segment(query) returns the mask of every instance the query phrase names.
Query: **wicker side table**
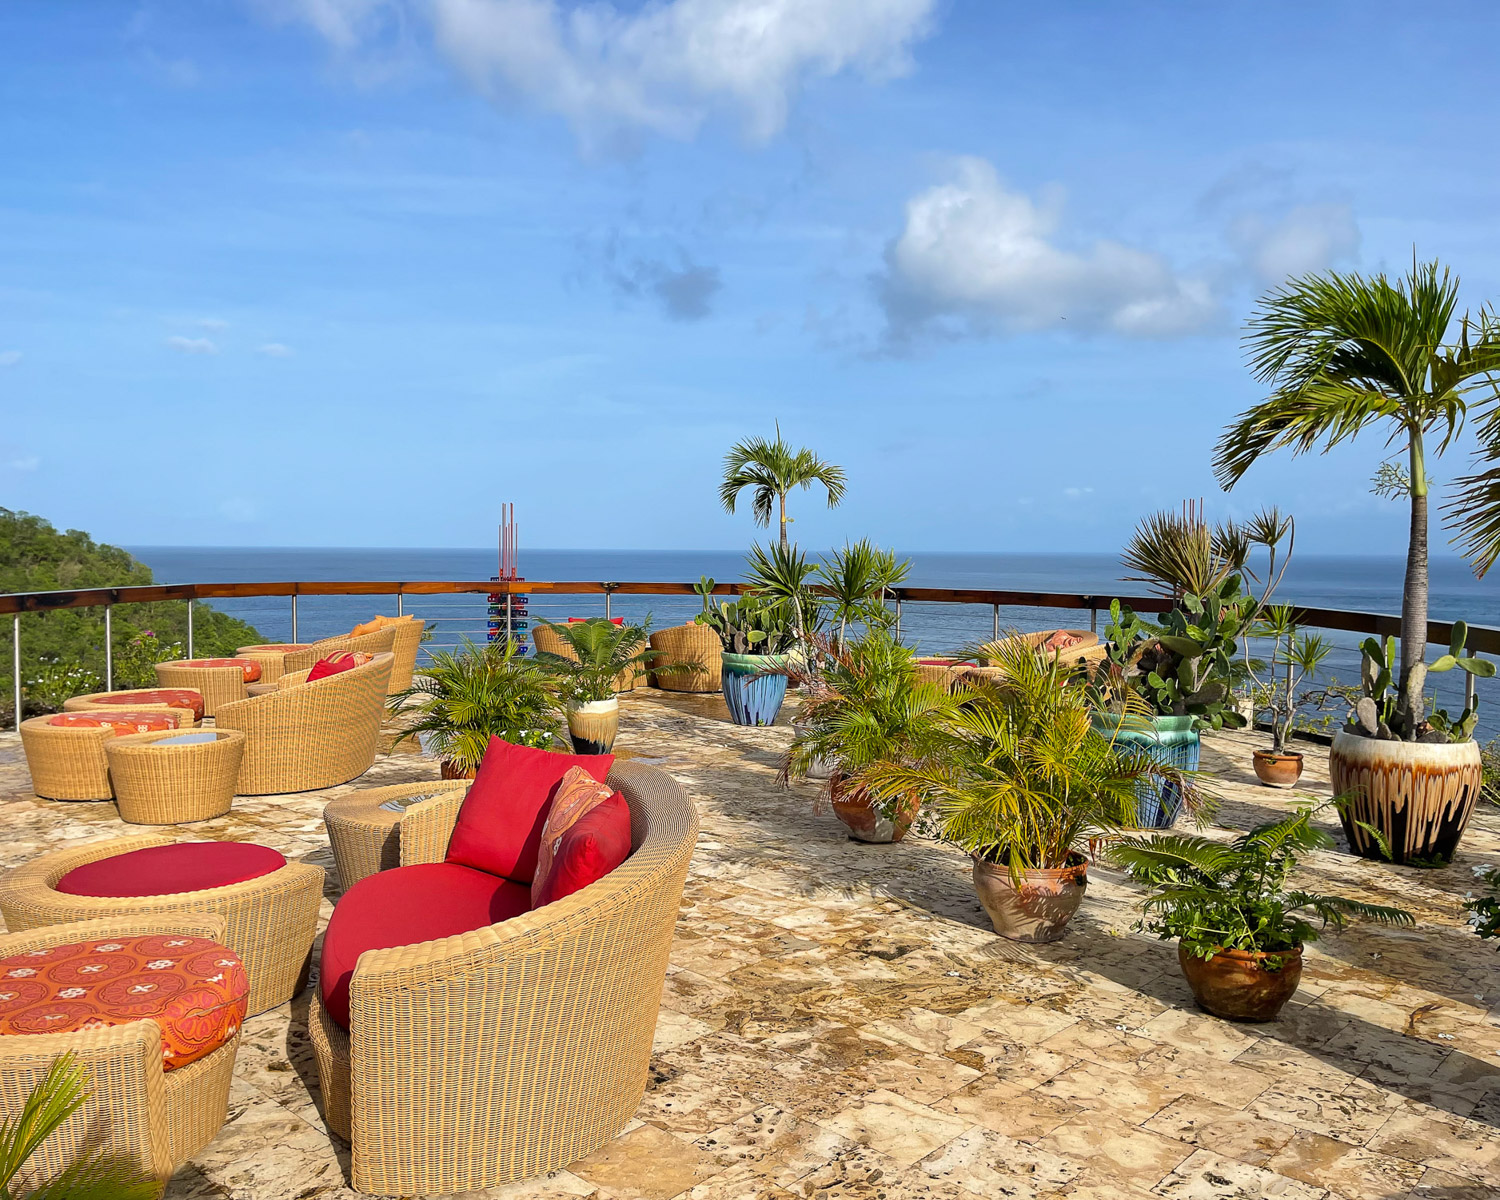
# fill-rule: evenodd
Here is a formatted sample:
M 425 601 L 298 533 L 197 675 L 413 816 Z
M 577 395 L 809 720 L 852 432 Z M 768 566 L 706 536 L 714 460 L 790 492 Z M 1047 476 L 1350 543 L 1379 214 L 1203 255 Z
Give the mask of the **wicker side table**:
M 243 731 L 226 729 L 203 731 L 159 731 L 114 738 L 104 746 L 120 816 L 126 823 L 156 825 L 176 824 L 205 820 L 224 815 L 230 810 L 247 741 Z
M 409 784 L 359 790 L 332 800 L 325 806 L 324 816 L 342 890 L 347 891 L 363 878 L 400 865 L 400 826 L 406 809 L 421 800 L 438 795 L 466 791 L 470 784 L 467 779 Z

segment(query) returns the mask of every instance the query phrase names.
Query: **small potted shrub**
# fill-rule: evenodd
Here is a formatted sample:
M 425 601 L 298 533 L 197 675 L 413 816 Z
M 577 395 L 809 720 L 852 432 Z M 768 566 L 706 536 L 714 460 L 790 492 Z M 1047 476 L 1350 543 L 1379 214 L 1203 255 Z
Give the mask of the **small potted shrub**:
M 542 671 L 531 660 L 515 653 L 511 643 L 495 643 L 480 648 L 467 639 L 457 652 L 435 651 L 422 673 L 414 677 L 412 686 L 388 698 L 389 713 L 404 729 L 397 742 L 416 738 L 439 759 L 443 779 L 473 778 L 492 737 L 540 748 L 552 746 L 558 725 L 557 702 Z
M 787 664 L 787 653 L 797 641 L 793 605 L 750 592 L 733 603 L 721 602 L 699 614 L 696 621 L 713 629 L 720 637 L 722 670 L 721 688 L 733 722 L 742 725 L 773 725 L 785 698 L 788 680 L 783 671 Z
M 1172 834 L 1121 839 L 1111 846 L 1108 856 L 1149 889 L 1139 927 L 1165 940 L 1177 939 L 1180 965 L 1200 1008 L 1221 1018 L 1257 1022 L 1273 1021 L 1299 985 L 1304 946 L 1320 937 L 1327 925 L 1338 929 L 1351 917 L 1398 925 L 1414 923 L 1408 911 L 1292 888 L 1287 881 L 1301 853 L 1333 845 L 1331 838 L 1310 824 L 1315 808 L 1308 806 L 1252 829 L 1228 844 L 1200 836 Z
M 938 708 L 933 715 L 941 741 L 916 764 L 885 759 L 861 772 L 858 783 L 886 800 L 915 793 L 934 809 L 938 833 L 972 856 L 975 890 L 998 935 L 1018 941 L 1043 942 L 1059 939 L 1082 901 L 1087 884 L 1086 845 L 1134 821 L 1137 785 L 1173 772 L 1141 752 L 1116 747 L 1093 727 L 1084 688 L 1068 682 L 1057 660 L 1016 640 L 998 649 L 1003 675 L 957 697 L 956 712 Z
M 1304 769 L 1303 754 L 1289 748 L 1292 728 L 1299 709 L 1298 685 L 1314 673 L 1334 648 L 1323 636 L 1298 631 L 1290 605 L 1270 607 L 1254 632 L 1256 636 L 1271 639 L 1272 645 L 1268 684 L 1257 683 L 1254 692 L 1257 708 L 1265 712 L 1271 727 L 1272 745 L 1270 749 L 1256 749 L 1253 753 L 1254 770 L 1260 782 L 1270 787 L 1291 788 L 1298 782 Z
M 618 680 L 632 677 L 655 657 L 649 647 L 649 621 L 643 625 L 618 624 L 599 617 L 564 624 L 542 621 L 541 625 L 560 637 L 565 654 L 538 650 L 533 659 L 539 669 L 552 678 L 564 704 L 570 736 L 576 754 L 603 754 L 611 752 L 619 727 Z M 659 672 L 671 669 L 669 664 L 654 663 L 652 669 Z
M 951 695 L 946 687 L 920 679 L 913 651 L 897 642 L 886 629 L 876 627 L 863 636 L 840 643 L 821 639 L 814 645 L 817 672 L 805 664 L 788 666 L 785 673 L 806 691 L 782 779 L 825 778 L 824 796 L 854 839 L 874 843 L 898 842 L 906 835 L 921 805 L 917 789 L 876 798 L 858 783 L 861 772 L 879 761 L 898 762 L 913 769 L 928 763 L 933 754 L 948 744 L 945 722 L 955 719 L 965 694 Z

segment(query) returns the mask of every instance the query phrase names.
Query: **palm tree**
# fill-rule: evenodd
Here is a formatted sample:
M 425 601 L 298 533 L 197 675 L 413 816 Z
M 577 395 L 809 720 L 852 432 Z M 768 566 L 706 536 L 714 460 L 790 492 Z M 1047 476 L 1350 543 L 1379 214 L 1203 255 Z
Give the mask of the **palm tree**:
M 753 488 L 752 514 L 758 526 L 769 527 L 774 507 L 779 510 L 780 545 L 788 545 L 786 495 L 795 487 L 807 489 L 816 481 L 826 488 L 829 508 L 837 506 L 846 491 L 846 475 L 842 468 L 819 458 L 808 448 L 793 449 L 783 438 L 777 422 L 775 441 L 751 437 L 735 444 L 724 459 L 724 477 L 720 487 L 720 501 L 729 513 L 734 514 L 739 493 L 746 487 Z
M 1458 280 L 1438 263 L 1415 264 L 1403 280 L 1333 272 L 1296 279 L 1261 298 L 1244 339 L 1253 375 L 1272 389 L 1269 396 L 1240 415 L 1224 432 L 1215 450 L 1215 471 L 1227 491 L 1263 453 L 1288 446 L 1295 455 L 1320 447 L 1323 453 L 1378 424 L 1407 456 L 1406 471 L 1397 474 L 1400 490 L 1410 499 L 1410 532 L 1402 605 L 1400 683 L 1397 713 L 1403 737 L 1413 740 L 1424 715 L 1428 605 L 1429 434 L 1436 440 L 1435 455 L 1443 452 L 1462 428 L 1470 399 L 1478 394 L 1500 400 L 1500 324 L 1488 308 L 1456 318 Z

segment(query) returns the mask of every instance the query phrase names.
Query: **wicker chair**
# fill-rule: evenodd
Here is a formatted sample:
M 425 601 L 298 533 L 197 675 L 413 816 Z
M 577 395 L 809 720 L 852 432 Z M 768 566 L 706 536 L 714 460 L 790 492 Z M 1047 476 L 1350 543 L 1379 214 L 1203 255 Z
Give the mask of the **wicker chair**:
M 175 1169 L 211 1141 L 225 1122 L 239 1034 L 198 1061 L 171 1071 L 164 1071 L 161 1032 L 155 1021 L 141 1020 L 117 1026 L 59 1034 L 0 1035 L 0 1115 L 12 1120 L 58 1056 L 71 1051 L 90 1075 L 92 1084 L 81 1108 L 36 1150 L 27 1163 L 27 1176 L 34 1180 L 51 1177 L 93 1147 L 136 1168 L 143 1174 L 165 1182 Z M 88 939 L 176 934 L 224 940 L 223 918 L 207 913 L 178 912 L 121 916 L 62 924 L 0 936 L 0 958 Z
M 265 644 L 240 647 L 237 656 L 256 660 L 262 664 L 261 684 L 276 683 L 284 673 L 309 670 L 319 659 L 336 652 L 353 651 L 375 654 L 392 651 L 397 632 L 394 626 L 357 637 L 344 634 L 309 643 Z
M 403 1195 L 466 1192 L 535 1176 L 576 1161 L 616 1135 L 631 1118 L 644 1092 L 660 996 L 687 867 L 695 843 L 698 819 L 687 796 L 673 780 L 653 768 L 622 762 L 609 776 L 630 807 L 633 851 L 624 864 L 597 882 L 552 905 L 476 931 L 416 945 L 364 952 L 352 977 L 350 1030 L 337 1026 L 315 998 L 309 1021 L 329 1127 L 352 1141 L 352 1184 L 361 1191 Z M 408 808 L 400 830 L 401 865 L 442 861 L 464 795 L 456 791 Z
M 532 630 L 532 639 L 535 650 L 539 652 L 547 652 L 576 661 L 577 656 L 570 645 L 557 633 L 544 624 L 537 623 Z M 647 672 L 644 666 L 637 667 L 620 673 L 615 680 L 615 690 L 619 693 L 629 692 L 640 686 L 644 686 L 647 681 Z
M 221 940 L 242 957 L 250 983 L 248 1011 L 251 1015 L 279 1005 L 298 993 L 304 985 L 325 879 L 322 867 L 290 861 L 272 873 L 239 883 L 192 892 L 136 897 L 95 897 L 58 892 L 54 887 L 65 874 L 85 864 L 146 848 L 171 844 L 177 840 L 152 833 L 90 841 L 44 854 L 0 878 L 0 912 L 9 930 L 18 932 L 95 919 L 121 920 L 170 922 L 213 916 L 223 920 Z
M 205 716 L 216 716 L 219 709 L 226 705 L 246 698 L 246 682 L 243 669 L 239 665 L 215 666 L 202 666 L 190 665 L 194 660 L 178 660 L 156 664 L 155 669 L 159 688 L 184 688 L 195 689 L 203 695 Z
M 722 646 L 719 636 L 711 627 L 694 622 L 653 632 L 648 642 L 652 650 L 660 651 L 660 661 L 681 664 L 690 669 L 678 672 L 665 672 L 653 678 L 654 685 L 666 691 L 702 693 L 719 692 L 722 681 Z
M 368 663 L 311 683 L 301 683 L 227 705 L 216 717 L 216 727 L 242 730 L 248 737 L 237 790 L 244 795 L 279 794 L 314 790 L 347 782 L 363 774 L 373 764 L 378 748 L 392 656 L 384 652 Z
M 131 711 L 168 711 L 177 714 L 178 727 L 184 729 L 196 726 L 200 722 L 195 709 L 175 707 L 165 703 L 130 701 L 126 704 L 106 703 L 105 698 L 148 696 L 161 690 L 157 688 L 145 689 L 128 689 L 82 695 L 65 700 L 63 707 L 64 711 L 120 711 L 125 708 Z M 189 687 L 189 691 L 198 691 L 197 687 Z
M 1040 651 L 1047 639 L 1059 633 L 1069 634 L 1078 639 L 1074 644 L 1052 653 L 1064 669 L 1069 670 L 1081 667 L 1091 675 L 1098 665 L 1107 655 L 1108 647 L 1101 643 L 1097 634 L 1087 630 L 1045 630 L 1021 634 L 979 647 L 979 654 L 986 665 L 968 668 L 967 675 L 977 681 L 998 679 L 1004 675 L 1003 668 L 995 664 L 1001 648 L 1013 642 L 1019 642 Z

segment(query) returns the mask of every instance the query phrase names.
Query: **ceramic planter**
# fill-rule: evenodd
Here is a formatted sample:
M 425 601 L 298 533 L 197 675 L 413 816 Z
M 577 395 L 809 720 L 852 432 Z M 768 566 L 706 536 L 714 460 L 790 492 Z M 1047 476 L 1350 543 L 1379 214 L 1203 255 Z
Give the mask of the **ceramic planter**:
M 1253 1022 L 1272 1021 L 1295 992 L 1302 974 L 1302 948 L 1273 953 L 1239 950 L 1223 950 L 1206 960 L 1189 953 L 1179 943 L 1179 963 L 1199 1006 L 1213 1015 L 1226 1019 Z
M 835 814 L 848 829 L 851 838 L 867 843 L 880 844 L 900 842 L 909 830 L 920 807 L 920 801 L 914 798 L 902 804 L 892 816 L 888 816 L 861 791 L 851 788 L 835 775 L 831 777 L 829 790 L 831 806 Z
M 723 651 L 721 655 L 722 673 L 722 692 L 734 723 L 749 726 L 768 726 L 774 723 L 784 700 L 788 681 L 784 674 L 767 674 L 786 666 L 785 655 L 748 655 Z
M 1352 851 L 1362 857 L 1385 860 L 1378 843 L 1360 823 L 1378 829 L 1390 846 L 1391 860 L 1397 864 L 1451 861 L 1480 794 L 1482 779 L 1481 751 L 1476 741 L 1435 744 L 1379 740 L 1345 732 L 1336 733 L 1330 752 L 1330 778 L 1335 795 L 1351 795 L 1351 802 L 1340 809 L 1340 817 Z
M 1254 773 L 1263 785 L 1278 788 L 1290 788 L 1295 786 L 1303 772 L 1304 766 L 1303 754 L 1296 752 L 1279 752 L 1258 749 L 1253 752 Z
M 1199 768 L 1201 745 L 1195 717 L 1190 716 L 1157 716 L 1145 722 L 1140 718 L 1126 718 L 1110 713 L 1100 713 L 1093 716 L 1094 726 L 1100 733 L 1124 746 L 1143 750 L 1158 762 L 1186 771 L 1195 771 Z M 1137 785 L 1137 825 L 1142 828 L 1171 828 L 1180 812 L 1182 801 L 1180 788 L 1174 783 L 1157 784 L 1143 782 Z
M 1081 905 L 1087 887 L 1086 862 L 1082 855 L 1074 853 L 1064 868 L 1022 871 L 1020 886 L 1016 885 L 1007 866 L 988 862 L 977 857 L 973 858 L 973 879 L 977 895 L 997 934 L 1008 939 L 1023 942 L 1051 942 L 1063 937 L 1068 923 Z
M 606 754 L 611 752 L 618 732 L 619 720 L 619 705 L 617 696 L 607 700 L 568 704 L 566 712 L 570 736 L 575 754 Z
M 834 770 L 834 765 L 832 761 L 823 757 L 813 759 L 806 770 L 806 778 L 813 780 L 826 780 L 832 777 Z M 812 727 L 794 722 L 793 727 L 796 738 L 802 739 L 810 735 Z

